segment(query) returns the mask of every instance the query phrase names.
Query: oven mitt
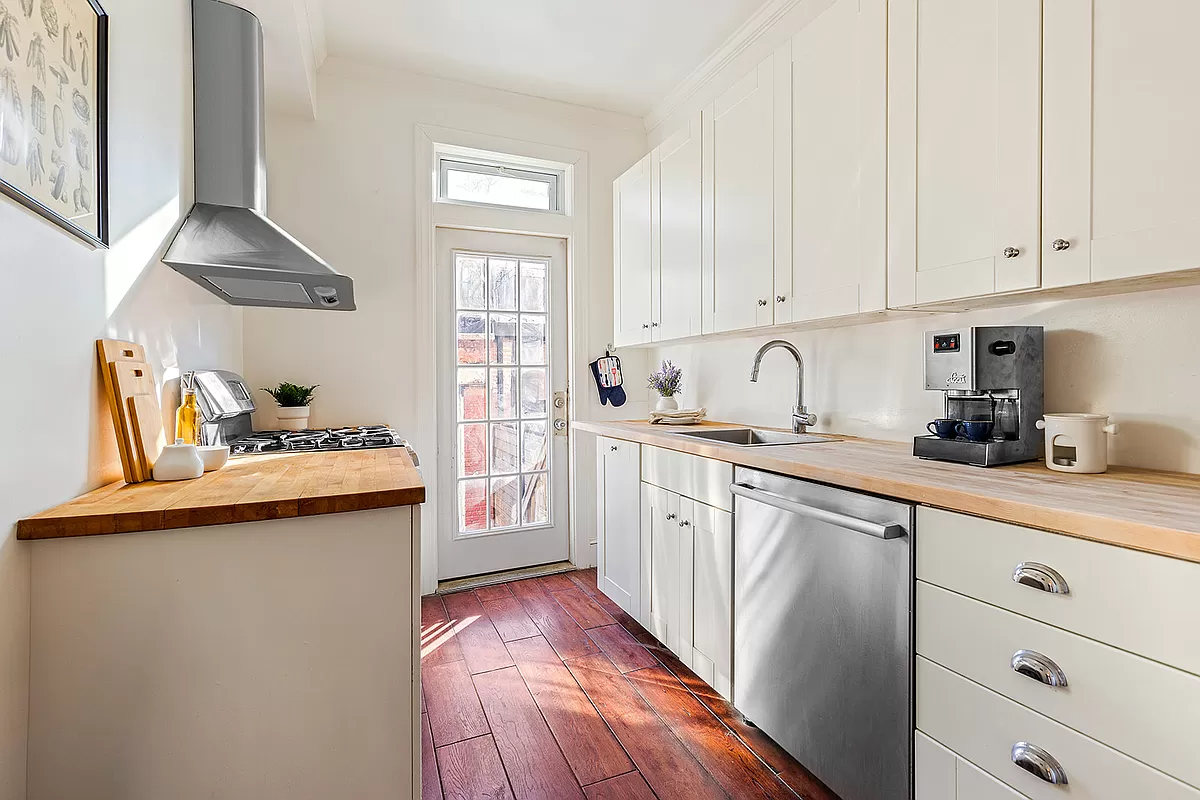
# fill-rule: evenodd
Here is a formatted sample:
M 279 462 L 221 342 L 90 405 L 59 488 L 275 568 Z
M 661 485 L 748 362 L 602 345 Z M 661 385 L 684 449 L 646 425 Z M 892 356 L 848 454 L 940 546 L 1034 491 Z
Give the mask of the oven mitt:
M 628 399 L 622 385 L 623 379 L 619 357 L 613 356 L 607 356 L 591 363 L 590 367 L 598 389 L 600 400 L 603 406 L 610 403 L 615 407 L 622 407 Z

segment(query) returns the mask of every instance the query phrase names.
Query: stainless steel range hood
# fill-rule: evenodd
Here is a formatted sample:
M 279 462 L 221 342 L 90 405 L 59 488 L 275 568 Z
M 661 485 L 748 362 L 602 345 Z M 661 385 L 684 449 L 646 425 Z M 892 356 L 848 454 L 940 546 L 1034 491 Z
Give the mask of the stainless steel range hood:
M 354 311 L 353 280 L 337 272 L 266 216 L 266 175 L 262 28 L 251 12 L 216 0 L 193 0 L 196 203 L 164 257 L 164 263 L 233 305 Z

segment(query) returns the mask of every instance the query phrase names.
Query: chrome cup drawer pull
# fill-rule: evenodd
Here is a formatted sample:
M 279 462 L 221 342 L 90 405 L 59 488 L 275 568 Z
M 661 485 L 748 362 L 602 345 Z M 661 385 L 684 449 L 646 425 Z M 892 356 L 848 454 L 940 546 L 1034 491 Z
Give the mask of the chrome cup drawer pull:
M 1068 780 L 1065 770 L 1057 760 L 1047 752 L 1038 746 L 1025 742 L 1018 742 L 1012 747 L 1011 758 L 1014 764 L 1044 781 L 1054 785 L 1068 785 Z
M 1031 650 L 1020 650 L 1014 654 L 1011 660 L 1011 667 L 1016 672 L 1051 687 L 1066 687 L 1068 683 L 1064 672 L 1053 660 L 1042 654 Z
M 1069 587 L 1062 575 L 1049 566 L 1035 562 L 1021 562 L 1014 570 L 1012 577 L 1013 581 L 1048 593 L 1066 595 L 1070 593 Z

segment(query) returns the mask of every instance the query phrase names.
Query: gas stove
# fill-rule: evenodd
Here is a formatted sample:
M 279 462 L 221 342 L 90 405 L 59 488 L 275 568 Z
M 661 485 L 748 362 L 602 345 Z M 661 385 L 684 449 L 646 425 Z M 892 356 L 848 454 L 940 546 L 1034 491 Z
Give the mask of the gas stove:
M 235 456 L 279 452 L 303 452 L 408 447 L 408 443 L 395 431 L 385 426 L 360 426 L 350 427 L 293 431 L 265 431 L 255 432 L 237 439 L 231 445 L 231 454 Z

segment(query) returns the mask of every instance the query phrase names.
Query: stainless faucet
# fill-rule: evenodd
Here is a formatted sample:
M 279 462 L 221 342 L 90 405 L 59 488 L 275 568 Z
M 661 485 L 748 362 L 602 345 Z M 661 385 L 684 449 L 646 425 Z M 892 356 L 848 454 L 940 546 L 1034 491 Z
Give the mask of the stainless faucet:
M 803 400 L 804 372 L 804 365 L 802 355 L 795 346 L 785 340 L 774 340 L 764 345 L 757 353 L 750 378 L 751 382 L 757 382 L 759 374 L 761 362 L 765 354 L 772 349 L 779 348 L 786 350 L 795 358 L 797 366 L 797 382 L 796 399 L 792 415 L 792 432 L 798 434 L 805 433 L 808 426 L 816 425 L 818 420 L 815 414 L 808 413 Z

